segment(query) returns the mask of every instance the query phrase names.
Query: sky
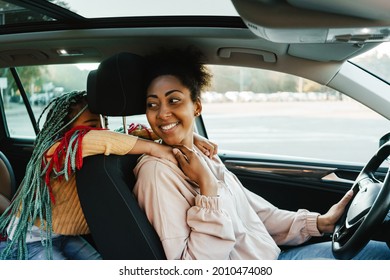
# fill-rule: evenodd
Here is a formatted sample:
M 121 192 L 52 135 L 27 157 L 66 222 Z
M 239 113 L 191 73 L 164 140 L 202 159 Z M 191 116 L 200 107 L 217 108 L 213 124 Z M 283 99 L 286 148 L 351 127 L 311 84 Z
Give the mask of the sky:
M 385 42 L 387 43 L 383 43 L 376 48 L 376 50 L 380 53 L 385 53 L 389 55 L 390 57 L 390 42 Z

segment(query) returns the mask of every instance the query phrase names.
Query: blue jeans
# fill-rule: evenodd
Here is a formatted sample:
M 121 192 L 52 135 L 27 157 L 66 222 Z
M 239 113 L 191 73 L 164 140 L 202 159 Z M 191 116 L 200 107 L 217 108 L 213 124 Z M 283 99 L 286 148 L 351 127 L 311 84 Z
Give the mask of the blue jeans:
M 297 260 L 320 259 L 335 259 L 332 253 L 331 242 L 321 242 L 323 243 L 310 244 L 292 248 L 281 252 L 278 258 L 280 260 Z M 382 242 L 374 241 L 370 241 L 352 260 L 390 260 L 390 249 L 386 243 Z
M 54 260 L 100 260 L 101 258 L 100 254 L 83 238 L 79 236 L 59 236 L 52 239 L 52 256 Z M 42 246 L 41 241 L 37 241 L 35 242 L 27 243 L 28 251 L 28 260 L 47 260 L 46 247 Z M 17 246 L 15 246 L 12 251 L 11 256 L 8 258 L 13 260 L 17 259 Z M 0 241 L 0 252 L 2 252 L 6 245 L 6 241 Z

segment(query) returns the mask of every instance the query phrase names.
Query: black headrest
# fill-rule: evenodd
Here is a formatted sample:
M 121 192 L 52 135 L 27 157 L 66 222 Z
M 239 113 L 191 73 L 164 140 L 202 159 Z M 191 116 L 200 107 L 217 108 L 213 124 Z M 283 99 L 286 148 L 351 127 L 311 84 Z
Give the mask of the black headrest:
M 101 62 L 97 70 L 91 71 L 88 77 L 87 86 L 87 95 L 90 111 L 108 116 L 127 116 L 145 113 L 146 99 L 146 88 L 145 84 L 146 70 L 146 63 L 143 57 L 130 53 L 119 53 Z
M 89 72 L 87 79 L 87 99 L 89 108 L 92 112 L 99 113 L 99 109 L 96 98 L 96 84 L 97 70 L 93 70 Z

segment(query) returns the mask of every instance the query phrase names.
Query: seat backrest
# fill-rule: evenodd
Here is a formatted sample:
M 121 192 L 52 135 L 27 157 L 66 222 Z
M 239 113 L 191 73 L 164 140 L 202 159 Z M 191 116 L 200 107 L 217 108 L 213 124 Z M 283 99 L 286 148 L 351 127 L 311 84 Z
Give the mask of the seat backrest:
M 94 242 L 103 259 L 165 259 L 165 255 L 159 238 L 143 211 L 139 206 L 132 192 L 135 181 L 133 170 L 140 155 L 128 155 L 124 156 L 112 155 L 95 155 L 84 159 L 82 168 L 76 172 L 77 188 L 81 204 Z M 108 116 L 126 116 L 145 112 L 144 91 L 142 82 L 144 70 L 142 58 L 131 53 L 121 53 L 109 58 L 101 63 L 97 70 L 90 72 L 87 84 L 87 98 L 91 111 Z M 107 98 L 111 99 L 108 103 Z
M 9 205 L 12 198 L 15 193 L 15 178 L 13 170 L 10 163 L 5 155 L 0 151 L 0 214 L 2 214 Z
M 104 259 L 113 259 L 117 260 L 128 259 L 138 260 L 159 259 L 165 259 L 164 252 L 159 238 L 154 229 L 147 219 L 145 214 L 140 208 L 132 192 L 132 186 L 134 186 L 135 180 L 132 170 L 136 163 L 138 156 L 134 155 L 119 156 L 115 155 L 98 155 L 84 158 L 82 170 L 77 171 L 77 182 L 78 192 L 84 213 L 92 235 L 93 240 L 98 250 Z

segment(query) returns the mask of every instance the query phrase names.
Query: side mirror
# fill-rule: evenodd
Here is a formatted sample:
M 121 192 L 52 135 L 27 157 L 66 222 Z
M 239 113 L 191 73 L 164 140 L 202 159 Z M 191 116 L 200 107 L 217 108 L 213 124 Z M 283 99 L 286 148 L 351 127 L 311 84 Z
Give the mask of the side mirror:
M 390 132 L 386 134 L 380 138 L 379 143 L 379 147 L 380 147 L 386 143 L 390 141 Z

